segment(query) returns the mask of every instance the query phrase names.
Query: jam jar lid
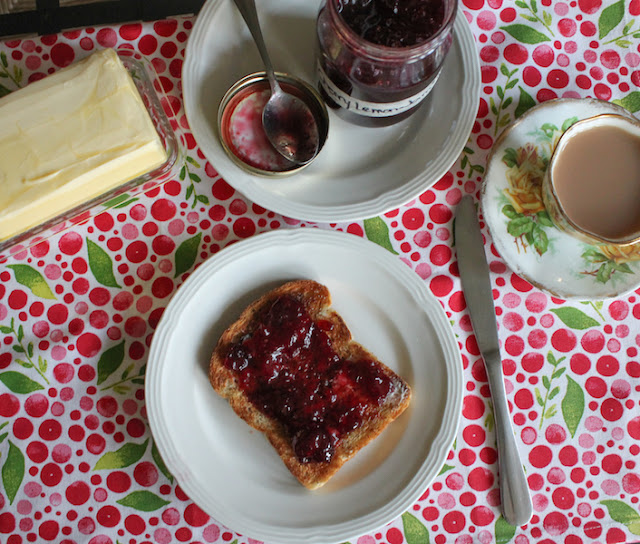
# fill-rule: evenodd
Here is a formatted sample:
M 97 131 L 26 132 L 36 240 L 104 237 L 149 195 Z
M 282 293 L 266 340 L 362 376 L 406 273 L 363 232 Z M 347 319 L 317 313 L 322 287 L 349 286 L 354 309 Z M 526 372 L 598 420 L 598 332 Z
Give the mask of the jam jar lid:
M 297 173 L 314 161 L 299 165 L 290 161 L 278 153 L 268 140 L 262 125 L 262 111 L 271 94 L 269 83 L 265 72 L 257 72 L 246 76 L 234 84 L 225 94 L 220 104 L 218 112 L 218 130 L 221 143 L 226 153 L 235 164 L 244 170 L 257 175 L 268 177 L 285 177 Z M 284 73 L 277 72 L 276 77 L 284 91 L 291 93 L 305 102 L 311 110 L 319 132 L 319 154 L 327 139 L 329 127 L 329 117 L 325 104 L 316 90 L 304 81 Z

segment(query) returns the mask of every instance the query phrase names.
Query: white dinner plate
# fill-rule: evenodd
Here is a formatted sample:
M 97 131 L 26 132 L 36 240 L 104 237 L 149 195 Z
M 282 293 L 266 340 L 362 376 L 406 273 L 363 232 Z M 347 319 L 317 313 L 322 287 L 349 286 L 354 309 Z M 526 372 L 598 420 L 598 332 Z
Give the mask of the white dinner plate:
M 411 269 L 380 246 L 354 235 L 312 228 L 268 232 L 235 244 L 206 260 L 179 288 L 163 315 L 153 339 L 146 374 L 146 402 L 152 433 L 165 463 L 189 497 L 217 521 L 248 537 L 284 544 L 328 544 L 342 542 L 381 527 L 406 511 L 421 495 L 441 469 L 457 433 L 461 411 L 463 380 L 461 359 L 458 346 L 443 308 Z M 290 279 L 309 278 L 325 284 L 331 291 L 334 308 L 343 316 L 355 339 L 408 381 L 413 391 L 410 407 L 374 441 L 364 448 L 321 489 L 309 492 L 291 475 L 265 437 L 237 417 L 227 402 L 215 393 L 208 380 L 209 358 L 221 334 L 239 315 L 242 309 L 264 292 Z
M 232 0 L 208 0 L 200 11 L 188 42 L 182 76 L 185 110 L 193 135 L 204 154 L 229 184 L 263 207 L 290 217 L 309 221 L 332 222 L 362 219 L 379 215 L 402 205 L 421 194 L 440 179 L 458 158 L 469 136 L 477 111 L 481 82 L 478 56 L 473 36 L 463 13 L 459 10 L 454 27 L 455 38 L 437 84 L 423 106 L 410 118 L 391 127 L 367 128 L 349 124 L 331 111 L 328 141 L 317 159 L 300 173 L 284 179 L 263 178 L 244 171 L 231 161 L 220 144 L 216 128 L 218 107 L 223 96 L 232 84 L 243 76 L 263 69 L 257 50 L 245 24 Z M 316 0 L 256 0 L 264 36 L 276 70 L 291 73 L 311 83 L 315 82 L 315 23 L 320 1 Z
M 504 130 L 495 143 L 489 157 L 482 192 L 482 212 L 497 250 L 512 270 L 532 284 L 554 296 L 564 299 L 595 300 L 616 297 L 637 289 L 640 284 L 640 247 L 636 245 L 622 250 L 603 245 L 589 245 L 560 230 L 551 223 L 541 198 L 542 177 L 560 135 L 575 121 L 601 114 L 610 113 L 633 116 L 617 104 L 590 98 L 580 99 L 563 98 L 544 102 L 532 108 Z M 527 195 L 528 205 L 535 202 L 534 211 L 524 212 L 518 208 L 518 193 Z

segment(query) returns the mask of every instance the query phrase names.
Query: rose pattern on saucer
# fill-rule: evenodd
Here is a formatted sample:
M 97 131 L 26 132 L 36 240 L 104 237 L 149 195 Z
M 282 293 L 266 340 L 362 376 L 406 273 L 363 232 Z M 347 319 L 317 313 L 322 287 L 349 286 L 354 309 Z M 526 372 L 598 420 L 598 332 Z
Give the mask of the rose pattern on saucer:
M 539 255 L 545 254 L 549 245 L 549 239 L 546 229 L 554 226 L 544 205 L 541 188 L 544 175 L 551 155 L 561 133 L 554 125 L 545 124 L 538 131 L 528 134 L 536 143 L 528 143 L 517 149 L 507 148 L 501 160 L 507 166 L 506 177 L 509 186 L 503 192 L 508 201 L 502 208 L 502 212 L 508 219 L 507 231 L 515 238 L 516 243 L 526 252 L 528 246 L 533 247 Z

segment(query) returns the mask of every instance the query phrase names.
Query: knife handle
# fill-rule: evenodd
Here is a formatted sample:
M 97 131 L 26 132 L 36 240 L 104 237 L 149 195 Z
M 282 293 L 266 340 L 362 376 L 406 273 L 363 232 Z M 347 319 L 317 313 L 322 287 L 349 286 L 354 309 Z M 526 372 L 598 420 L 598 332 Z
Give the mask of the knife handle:
M 493 361 L 485 361 L 493 402 L 498 458 L 499 478 L 503 516 L 510 525 L 521 526 L 529 522 L 532 515 L 532 504 L 524 469 L 520 459 L 512 427 L 507 401 L 501 361 L 498 353 Z

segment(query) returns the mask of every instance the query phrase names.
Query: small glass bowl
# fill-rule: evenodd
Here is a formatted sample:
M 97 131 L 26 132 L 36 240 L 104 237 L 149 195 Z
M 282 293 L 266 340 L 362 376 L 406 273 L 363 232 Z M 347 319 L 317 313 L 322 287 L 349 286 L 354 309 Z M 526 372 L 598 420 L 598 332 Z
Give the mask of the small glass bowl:
M 250 155 L 242 150 L 237 142 L 237 136 L 234 132 L 234 114 L 238 107 L 248 99 L 263 93 L 265 97 L 269 97 L 270 89 L 267 74 L 263 71 L 250 74 L 236 82 L 225 94 L 221 101 L 218 111 L 218 131 L 221 144 L 230 159 L 243 170 L 263 177 L 278 178 L 287 177 L 299 172 L 311 164 L 315 158 L 303 165 L 299 165 L 284 158 L 271 146 L 263 132 L 261 119 L 262 111 L 259 101 L 252 112 L 254 116 L 252 126 L 242 125 L 240 137 L 245 136 L 244 132 L 248 130 L 253 131 L 246 136 L 256 137 L 257 144 L 253 141 L 252 148 L 262 152 L 257 160 L 257 155 Z M 276 77 L 283 90 L 301 99 L 311 110 L 319 131 L 319 155 L 327 139 L 329 128 L 329 115 L 321 96 L 312 86 L 301 80 L 285 73 L 276 72 Z M 268 168 L 267 159 L 274 169 Z
M 178 140 L 164 109 L 163 103 L 171 107 L 164 93 L 157 73 L 149 61 L 135 51 L 127 49 L 117 49 L 117 53 L 124 66 L 129 72 L 156 129 L 166 153 L 167 159 L 161 166 L 126 182 L 100 195 L 47 220 L 40 224 L 10 238 L 0 241 L 0 257 L 27 250 L 55 234 L 98 215 L 108 209 L 122 205 L 136 194 L 156 188 L 174 177 L 179 148 Z

